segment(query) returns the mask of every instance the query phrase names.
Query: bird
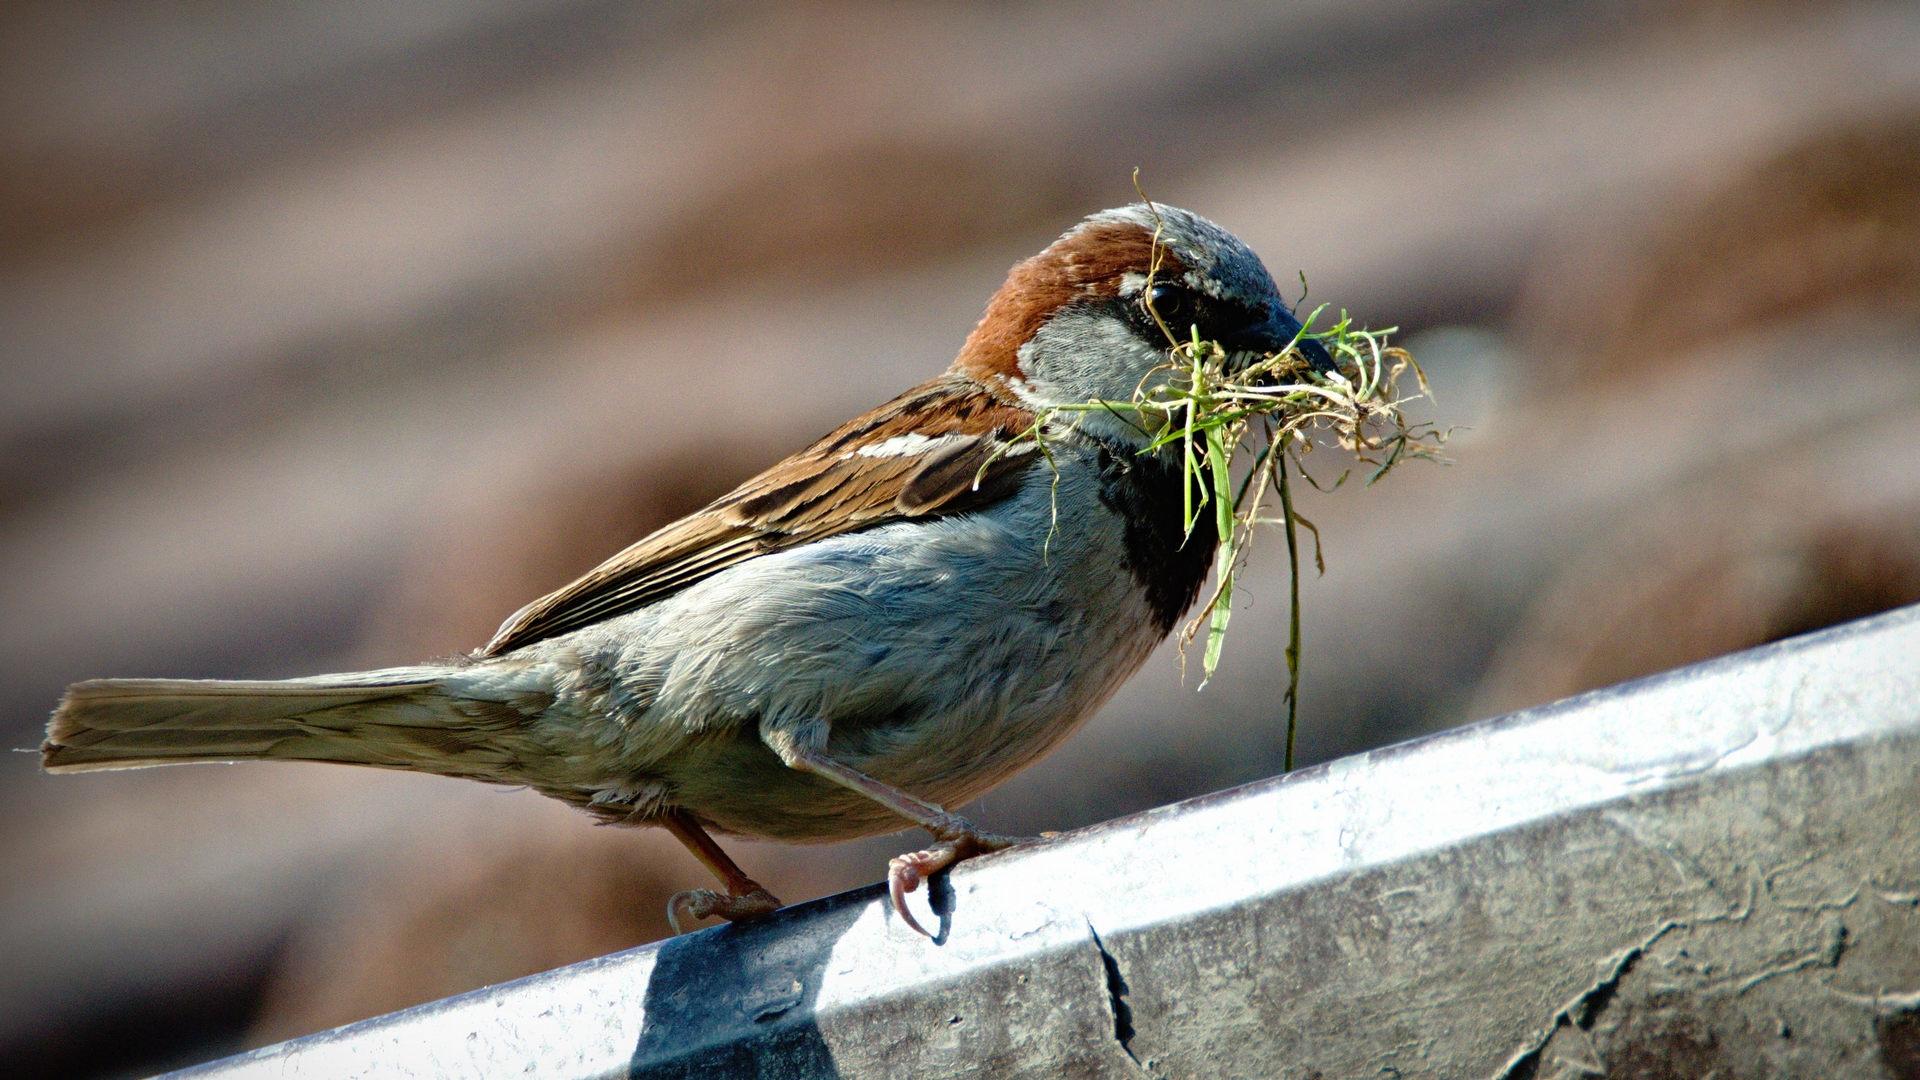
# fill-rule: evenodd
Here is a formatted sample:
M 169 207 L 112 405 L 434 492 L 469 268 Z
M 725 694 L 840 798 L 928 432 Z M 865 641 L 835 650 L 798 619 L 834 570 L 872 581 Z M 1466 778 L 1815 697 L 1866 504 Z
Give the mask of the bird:
M 43 768 L 55 773 L 253 759 L 349 763 L 529 787 L 614 824 L 664 827 L 712 871 L 720 887 L 681 891 L 668 905 L 675 932 L 704 917 L 756 920 L 782 905 L 728 856 L 714 833 L 804 844 L 926 828 L 934 843 L 889 861 L 888 896 L 904 923 L 923 934 L 905 896 L 954 862 L 1013 844 L 951 812 L 1047 753 L 1107 701 L 1195 603 L 1214 560 L 1213 516 L 1183 520 L 1190 477 L 1177 442 L 1163 446 L 1125 413 L 1059 407 L 1119 400 L 1168 379 L 1171 341 L 1195 334 L 1222 347 L 1230 370 L 1294 347 L 1321 374 L 1335 369 L 1325 348 L 1305 332 L 1258 256 L 1233 233 L 1186 209 L 1139 202 L 1090 215 L 1011 270 L 946 371 L 843 425 L 703 508 L 633 543 L 572 583 L 519 609 L 481 649 L 439 663 L 279 680 L 95 679 L 72 684 L 60 700 L 41 748 Z

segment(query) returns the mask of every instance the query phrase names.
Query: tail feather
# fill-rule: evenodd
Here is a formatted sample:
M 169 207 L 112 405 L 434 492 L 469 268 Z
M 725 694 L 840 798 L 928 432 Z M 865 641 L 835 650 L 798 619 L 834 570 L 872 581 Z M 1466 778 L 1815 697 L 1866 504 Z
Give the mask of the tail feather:
M 343 762 L 494 779 L 511 766 L 511 755 L 498 736 L 525 719 L 525 712 L 509 703 L 477 701 L 445 693 L 442 678 L 455 673 L 451 669 L 404 668 L 282 681 L 120 679 L 83 681 L 68 688 L 51 720 L 42 750 L 42 765 L 51 772 L 75 772 L 194 762 L 271 759 Z

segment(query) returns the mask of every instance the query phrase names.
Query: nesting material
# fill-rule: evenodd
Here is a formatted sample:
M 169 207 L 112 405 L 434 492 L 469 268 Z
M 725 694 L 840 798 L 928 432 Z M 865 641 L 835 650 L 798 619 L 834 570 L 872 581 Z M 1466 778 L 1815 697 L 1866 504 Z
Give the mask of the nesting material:
M 1179 444 L 1189 478 L 1181 511 L 1188 536 L 1204 514 L 1213 515 L 1216 531 L 1214 588 L 1181 633 L 1182 655 L 1205 627 L 1201 687 L 1217 668 L 1231 617 L 1235 579 L 1258 527 L 1279 525 L 1286 539 L 1291 567 L 1288 714 L 1285 761 L 1292 768 L 1300 651 L 1298 527 L 1314 533 L 1316 566 L 1324 572 L 1317 529 L 1294 510 L 1289 477 L 1295 471 L 1323 491 L 1340 487 L 1351 477 L 1352 466 L 1324 484 L 1307 472 L 1306 461 L 1316 448 L 1345 450 L 1366 472 L 1363 486 L 1370 486 L 1407 459 L 1438 459 L 1448 434 L 1427 423 L 1409 423 L 1403 406 L 1431 394 L 1424 375 L 1410 353 L 1388 343 L 1393 331 L 1358 328 L 1344 310 L 1329 330 L 1311 329 L 1326 311 L 1323 305 L 1304 321 L 1305 329 L 1280 352 L 1249 358 L 1204 338 L 1196 325 L 1177 329 L 1153 313 L 1168 338 L 1167 363 L 1144 379 L 1130 401 L 1099 400 L 1045 409 L 1015 444 L 1031 439 L 1048 458 L 1048 441 L 1071 429 L 1080 415 L 1104 412 L 1151 436 L 1144 453 Z M 1318 372 L 1300 349 L 1307 338 L 1323 344 L 1338 370 Z M 1411 372 L 1417 389 L 1404 394 L 1399 381 Z

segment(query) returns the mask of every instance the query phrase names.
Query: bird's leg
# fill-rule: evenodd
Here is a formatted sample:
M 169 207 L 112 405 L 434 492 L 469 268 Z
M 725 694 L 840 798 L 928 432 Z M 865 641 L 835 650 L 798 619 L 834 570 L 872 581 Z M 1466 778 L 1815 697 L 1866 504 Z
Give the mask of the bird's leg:
M 770 914 L 781 906 L 781 902 L 762 886 L 750 879 L 689 813 L 676 808 L 654 819 L 687 847 L 722 883 L 723 891 L 699 889 L 680 892 L 669 900 L 667 915 L 675 935 L 686 932 L 681 920 L 717 916 L 733 921 L 757 918 Z
M 915 890 L 926 877 L 970 856 L 1009 847 L 1019 841 L 979 830 L 964 819 L 940 807 L 848 767 L 817 750 L 794 745 L 790 740 L 768 740 L 789 766 L 818 775 L 866 796 L 929 831 L 938 842 L 930 848 L 897 856 L 889 862 L 889 892 L 895 911 L 908 926 L 928 937 L 933 937 L 911 914 L 904 899 L 907 893 Z

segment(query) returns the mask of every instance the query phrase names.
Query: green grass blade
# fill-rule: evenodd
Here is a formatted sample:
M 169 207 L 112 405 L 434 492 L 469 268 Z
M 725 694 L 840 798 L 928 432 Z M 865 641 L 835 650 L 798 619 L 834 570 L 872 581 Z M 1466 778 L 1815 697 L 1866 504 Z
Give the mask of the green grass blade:
M 1290 571 L 1289 639 L 1285 654 L 1288 671 L 1288 686 L 1285 696 L 1287 712 L 1283 760 L 1283 770 L 1289 772 L 1294 769 L 1298 714 L 1298 693 L 1300 677 L 1301 628 L 1300 609 L 1300 567 L 1296 517 L 1291 494 L 1286 455 L 1279 456 L 1277 477 Z
M 1203 685 L 1216 669 L 1223 647 L 1232 605 L 1232 581 L 1237 558 L 1235 504 L 1229 458 L 1222 427 L 1215 426 L 1206 431 L 1207 466 L 1216 516 L 1219 584 L 1211 615 L 1207 641 L 1203 656 Z

